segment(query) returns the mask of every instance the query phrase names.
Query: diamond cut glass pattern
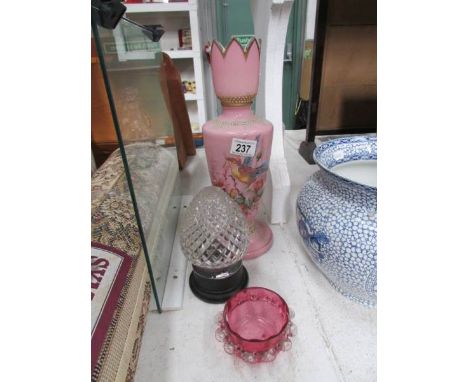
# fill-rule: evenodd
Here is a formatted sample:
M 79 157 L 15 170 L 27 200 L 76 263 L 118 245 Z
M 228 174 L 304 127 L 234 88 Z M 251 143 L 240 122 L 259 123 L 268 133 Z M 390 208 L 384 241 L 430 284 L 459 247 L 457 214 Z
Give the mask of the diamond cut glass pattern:
M 184 254 L 194 266 L 213 270 L 222 269 L 240 262 L 246 251 L 248 243 L 248 229 L 244 216 L 239 207 L 222 189 L 210 186 L 203 189 L 196 195 L 187 209 L 182 219 L 181 246 Z

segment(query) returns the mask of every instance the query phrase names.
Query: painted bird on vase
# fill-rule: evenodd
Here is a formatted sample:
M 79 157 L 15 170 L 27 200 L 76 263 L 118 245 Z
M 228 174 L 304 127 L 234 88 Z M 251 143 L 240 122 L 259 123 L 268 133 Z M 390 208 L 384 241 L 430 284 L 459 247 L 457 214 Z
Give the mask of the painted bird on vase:
M 252 184 L 260 174 L 265 173 L 268 169 L 268 161 L 265 161 L 263 164 L 256 168 L 246 165 L 245 162 L 243 163 L 241 158 L 226 158 L 227 162 L 230 164 L 232 176 L 241 182 L 248 185 Z

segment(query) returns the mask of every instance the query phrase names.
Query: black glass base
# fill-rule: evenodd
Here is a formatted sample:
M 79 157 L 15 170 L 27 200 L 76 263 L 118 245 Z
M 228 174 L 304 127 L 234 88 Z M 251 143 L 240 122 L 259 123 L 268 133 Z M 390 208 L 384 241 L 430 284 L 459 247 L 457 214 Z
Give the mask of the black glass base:
M 235 274 L 223 279 L 208 279 L 200 276 L 192 271 L 189 280 L 189 285 L 194 295 L 204 302 L 211 303 L 223 303 L 225 302 L 236 293 L 246 287 L 248 283 L 248 273 L 245 267 L 243 265 Z

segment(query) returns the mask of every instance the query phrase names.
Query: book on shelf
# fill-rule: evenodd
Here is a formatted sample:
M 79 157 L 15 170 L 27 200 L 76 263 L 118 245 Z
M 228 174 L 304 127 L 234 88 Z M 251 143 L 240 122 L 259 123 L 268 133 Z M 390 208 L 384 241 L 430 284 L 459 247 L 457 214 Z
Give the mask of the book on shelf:
M 191 30 L 189 29 L 180 29 L 178 30 L 179 44 L 179 49 L 191 49 L 192 47 L 192 43 Z

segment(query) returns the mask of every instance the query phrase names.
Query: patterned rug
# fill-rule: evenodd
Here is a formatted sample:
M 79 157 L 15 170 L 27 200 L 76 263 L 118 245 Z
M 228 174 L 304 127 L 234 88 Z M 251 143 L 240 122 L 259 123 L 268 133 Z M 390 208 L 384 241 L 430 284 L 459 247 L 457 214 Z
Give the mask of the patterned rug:
M 142 336 L 151 293 L 149 280 L 144 257 L 141 253 L 141 241 L 130 196 L 119 150 L 116 150 L 108 159 L 92 176 L 91 230 L 92 238 L 91 271 L 92 335 L 92 365 L 91 378 L 92 382 L 108 381 L 129 382 L 133 380 Z M 125 148 L 131 151 L 142 146 L 138 144 Z M 149 152 L 160 151 L 155 144 L 151 146 Z
M 127 279 L 128 273 L 132 265 L 133 260 L 131 256 L 122 251 L 116 249 L 99 243 L 92 243 L 91 260 L 91 304 L 92 308 L 91 325 L 91 351 L 92 355 L 91 370 L 95 369 L 100 354 L 105 340 L 109 331 L 114 314 L 118 307 L 120 298 Z

